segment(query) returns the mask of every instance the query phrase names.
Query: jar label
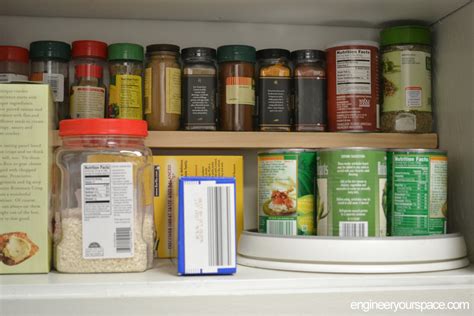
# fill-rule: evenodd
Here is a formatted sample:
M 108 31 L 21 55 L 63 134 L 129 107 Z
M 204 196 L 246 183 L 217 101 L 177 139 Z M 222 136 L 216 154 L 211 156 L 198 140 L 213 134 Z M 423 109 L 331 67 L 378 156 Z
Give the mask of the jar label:
M 134 210 L 137 206 L 134 199 L 133 163 L 82 163 L 81 168 L 82 215 L 82 227 L 83 259 L 131 258 L 134 254 Z
M 0 83 L 4 83 L 18 81 L 26 81 L 28 80 L 28 76 L 10 73 L 0 73 Z
M 71 118 L 104 118 L 105 92 L 105 88 L 100 87 L 88 86 L 73 86 L 71 90 L 70 104 L 71 108 Z
M 327 123 L 326 88 L 326 79 L 318 77 L 302 77 L 295 79 L 295 124 L 299 126 L 320 126 L 323 130 Z
M 355 94 L 371 95 L 372 88 L 371 87 L 371 53 L 370 49 L 342 49 L 336 51 L 336 94 L 338 95 Z
M 184 103 L 183 101 L 186 111 L 186 119 L 185 124 L 198 126 L 201 125 L 215 125 L 216 97 L 216 76 L 194 75 L 186 75 L 183 79 Z
M 291 123 L 290 118 L 290 103 L 291 79 L 288 77 L 267 77 L 263 78 L 259 78 L 258 85 L 259 118 L 259 124 L 261 127 L 270 126 L 290 126 Z
M 152 68 L 147 68 L 145 69 L 144 88 L 144 95 L 145 105 L 144 114 L 151 114 L 152 112 Z
M 431 54 L 427 52 L 406 50 L 383 53 L 382 57 L 383 77 L 383 112 L 412 111 L 418 111 L 431 112 Z
M 179 68 L 175 68 L 167 67 L 166 70 L 166 112 L 169 114 L 176 114 L 181 115 L 181 71 Z
M 140 121 L 143 117 L 142 110 L 142 77 L 137 75 L 117 75 L 112 78 L 112 80 L 115 84 L 110 83 L 109 94 L 109 101 L 108 114 L 110 118 L 139 119 Z
M 47 73 L 33 73 L 31 76 L 31 81 L 37 81 L 42 82 L 46 84 L 49 84 L 53 95 L 53 102 L 64 102 L 64 98 L 65 82 L 63 74 Z
M 245 104 L 255 106 L 255 91 L 253 78 L 249 77 L 226 77 L 226 104 Z

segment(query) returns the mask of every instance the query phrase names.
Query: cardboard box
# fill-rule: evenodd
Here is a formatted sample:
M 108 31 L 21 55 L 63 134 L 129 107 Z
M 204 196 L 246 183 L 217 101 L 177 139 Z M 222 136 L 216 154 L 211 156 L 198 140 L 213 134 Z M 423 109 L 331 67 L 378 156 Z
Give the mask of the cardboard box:
M 226 177 L 234 177 L 236 181 L 236 222 L 237 242 L 243 227 L 243 161 L 243 156 L 186 156 L 154 156 L 155 174 L 155 194 L 154 201 L 155 223 L 157 229 L 158 243 L 158 257 L 163 258 L 175 258 L 177 254 L 178 201 L 178 181 L 180 177 L 187 176 Z
M 45 84 L 0 84 L 0 262 L 0 274 L 29 273 L 46 273 L 50 271 L 51 255 L 51 219 L 52 214 L 50 205 L 52 177 L 52 136 L 53 102 L 49 87 Z

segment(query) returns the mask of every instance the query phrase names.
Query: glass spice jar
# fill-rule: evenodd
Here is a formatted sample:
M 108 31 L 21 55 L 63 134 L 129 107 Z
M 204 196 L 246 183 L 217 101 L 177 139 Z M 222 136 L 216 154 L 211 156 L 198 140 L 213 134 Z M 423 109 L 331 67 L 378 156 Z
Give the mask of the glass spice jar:
M 201 47 L 190 47 L 182 50 L 181 54 L 183 62 L 183 97 L 184 119 L 184 129 L 189 130 L 216 130 L 216 113 L 217 81 L 216 50 L 211 48 Z
M 321 132 L 326 130 L 327 122 L 327 95 L 325 52 L 320 50 L 306 49 L 292 52 L 292 58 L 294 66 L 294 92 L 295 122 L 294 120 L 295 131 Z
M 59 132 L 63 142 L 56 152 L 56 163 L 60 171 L 58 210 L 55 211 L 54 244 L 54 265 L 59 272 L 76 273 L 139 272 L 152 267 L 154 248 L 153 181 L 152 152 L 144 143 L 147 133 L 147 123 L 142 120 L 114 119 L 75 119 L 61 121 Z
M 219 67 L 219 92 L 220 96 L 219 113 L 219 125 L 221 130 L 230 131 L 253 131 L 253 116 L 255 104 L 255 80 L 254 82 L 255 70 L 256 52 L 254 47 L 243 45 L 228 45 L 219 47 L 217 52 Z
M 147 62 L 145 76 L 145 117 L 148 123 L 149 130 L 166 131 L 178 130 L 180 126 L 181 114 L 181 67 L 179 62 L 180 50 L 179 46 L 168 44 L 156 44 L 147 46 Z
M 0 83 L 16 81 L 27 81 L 29 74 L 29 51 L 25 48 L 14 46 L 0 46 Z
M 30 76 L 30 81 L 37 81 L 49 84 L 52 90 L 56 116 L 55 118 L 56 126 L 60 120 L 70 118 L 69 107 L 69 77 L 68 64 L 70 59 L 71 51 L 70 45 L 66 43 L 57 41 L 35 41 L 30 44 L 31 71 Z
M 130 119 L 143 120 L 143 83 L 142 79 L 144 54 L 142 46 L 136 44 L 124 43 L 111 44 L 108 48 L 108 53 L 110 80 L 108 104 L 107 109 L 107 117 L 112 118 Z
M 105 101 L 106 89 L 102 79 L 103 77 L 103 69 L 101 66 L 93 64 L 79 64 L 75 66 L 75 77 L 76 79 L 71 87 L 71 93 L 70 91 L 71 99 L 70 103 L 71 111 L 71 118 L 104 118 L 105 112 Z
M 258 72 L 257 93 L 257 102 L 258 122 L 259 130 L 264 131 L 290 131 L 291 127 L 291 82 L 292 70 L 289 63 L 290 53 L 288 50 L 280 49 L 263 49 L 256 52 Z

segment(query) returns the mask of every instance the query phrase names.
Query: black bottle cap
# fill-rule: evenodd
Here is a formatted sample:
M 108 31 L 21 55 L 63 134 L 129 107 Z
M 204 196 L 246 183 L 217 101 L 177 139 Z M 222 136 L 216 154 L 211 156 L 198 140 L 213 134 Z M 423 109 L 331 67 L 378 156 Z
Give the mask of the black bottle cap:
M 256 53 L 257 59 L 264 59 L 281 58 L 285 58 L 289 59 L 290 57 L 290 51 L 284 49 L 270 48 L 271 49 L 266 49 L 258 50 Z
M 302 50 L 298 50 L 294 51 L 291 53 L 291 57 L 293 61 L 323 61 L 326 59 L 326 55 L 324 51 L 312 49 L 304 49 Z
M 211 59 L 215 60 L 216 58 L 216 50 L 212 48 L 204 47 L 190 47 L 188 48 L 182 49 L 181 54 L 182 58 L 185 59 Z
M 176 45 L 170 44 L 151 44 L 153 45 L 148 45 L 146 48 L 146 52 L 149 53 L 151 53 L 161 51 L 165 51 L 177 53 L 179 54 L 180 50 L 180 47 Z

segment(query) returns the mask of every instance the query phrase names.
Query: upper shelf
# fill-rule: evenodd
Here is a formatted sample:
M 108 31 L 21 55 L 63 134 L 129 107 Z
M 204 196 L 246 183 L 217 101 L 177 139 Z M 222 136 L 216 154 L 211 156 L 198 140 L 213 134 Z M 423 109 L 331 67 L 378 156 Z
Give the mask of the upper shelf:
M 188 0 L 118 0 L 114 1 L 106 0 L 93 0 L 93 9 L 82 0 L 43 0 L 39 6 L 37 0 L 5 0 L 0 7 L 0 15 L 21 16 L 127 19 L 179 20 L 192 21 L 214 21 L 289 24 L 299 24 L 366 27 L 379 27 L 385 23 L 398 20 L 417 21 L 430 24 L 435 22 L 466 4 L 469 0 L 341 0 L 316 0 L 312 1 L 302 0 Z
M 147 146 L 154 148 L 204 148 L 208 149 L 213 148 L 227 149 L 238 148 L 319 148 L 352 147 L 393 148 L 437 148 L 438 142 L 437 135 L 433 133 L 429 134 L 407 134 L 385 133 L 307 133 L 285 132 L 203 132 L 178 131 L 150 131 L 146 142 Z M 59 146 L 60 142 L 55 132 L 54 144 Z

